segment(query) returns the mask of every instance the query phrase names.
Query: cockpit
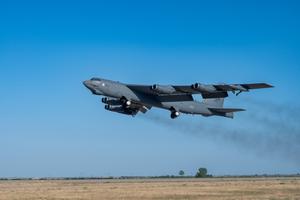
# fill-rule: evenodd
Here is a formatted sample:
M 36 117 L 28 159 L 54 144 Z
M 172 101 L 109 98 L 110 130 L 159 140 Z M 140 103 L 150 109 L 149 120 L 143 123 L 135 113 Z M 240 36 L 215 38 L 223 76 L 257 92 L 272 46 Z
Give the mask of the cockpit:
M 91 81 L 102 81 L 102 79 L 98 78 L 92 78 Z

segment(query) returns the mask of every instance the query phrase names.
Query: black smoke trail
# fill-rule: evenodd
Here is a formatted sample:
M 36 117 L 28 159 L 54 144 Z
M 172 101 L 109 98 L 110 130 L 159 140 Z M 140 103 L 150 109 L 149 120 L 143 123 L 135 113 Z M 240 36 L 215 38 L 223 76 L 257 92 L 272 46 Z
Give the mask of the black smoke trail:
M 171 120 L 165 115 L 163 116 L 158 114 L 146 113 L 145 118 L 154 122 L 165 126 L 172 131 L 176 131 L 185 134 L 191 134 L 194 136 L 212 140 L 218 142 L 226 142 L 240 148 L 257 153 L 259 155 L 278 157 L 291 161 L 299 166 L 300 166 L 300 130 L 299 125 L 300 119 L 299 110 L 297 106 L 272 104 L 266 104 L 266 102 L 262 102 L 251 100 L 253 105 L 253 110 L 242 113 L 238 113 L 243 116 L 242 118 L 242 123 L 248 124 L 245 127 L 236 125 L 229 119 L 228 123 L 219 123 L 217 119 L 215 123 L 201 123 L 192 121 L 188 121 L 184 119 Z

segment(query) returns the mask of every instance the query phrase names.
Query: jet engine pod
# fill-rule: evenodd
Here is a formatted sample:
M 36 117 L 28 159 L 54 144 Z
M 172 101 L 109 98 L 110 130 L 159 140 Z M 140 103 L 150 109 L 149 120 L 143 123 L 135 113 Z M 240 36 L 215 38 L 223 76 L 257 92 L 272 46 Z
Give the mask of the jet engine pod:
M 136 110 L 124 108 L 123 106 L 117 106 L 105 105 L 105 109 L 109 111 L 123 114 L 128 115 L 134 115 L 138 112 Z
M 109 105 L 105 105 L 104 109 L 105 108 L 107 110 L 111 111 L 112 106 Z
M 122 105 L 122 104 L 121 100 L 117 99 L 107 98 L 102 98 L 102 102 L 109 105 Z
M 159 85 L 155 84 L 151 86 L 151 90 L 157 90 L 158 86 Z
M 102 98 L 102 103 L 105 103 L 106 104 L 108 100 L 108 98 L 104 97 L 106 98 Z
M 238 84 L 234 85 L 230 85 L 230 87 L 234 90 L 238 90 L 243 92 L 247 92 L 249 90 L 247 89 L 241 85 L 236 85 Z
M 197 90 L 203 92 L 212 92 L 210 93 L 216 92 L 216 88 L 212 85 L 208 85 L 197 83 L 193 84 L 191 87 L 193 88 L 191 89 Z
M 117 106 L 105 105 L 105 109 L 110 111 L 117 112 L 121 112 L 122 110 L 122 113 L 125 109 L 121 106 Z
M 175 88 L 170 85 L 159 85 L 156 84 L 152 85 L 150 89 L 158 93 L 163 94 L 171 94 L 176 92 Z

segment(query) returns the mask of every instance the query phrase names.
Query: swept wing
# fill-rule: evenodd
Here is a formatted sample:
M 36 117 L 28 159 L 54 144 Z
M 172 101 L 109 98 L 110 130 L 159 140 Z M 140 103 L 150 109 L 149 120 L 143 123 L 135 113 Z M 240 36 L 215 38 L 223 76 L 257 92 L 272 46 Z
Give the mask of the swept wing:
M 243 84 L 209 84 L 211 85 L 197 83 L 192 85 L 155 85 L 149 86 L 151 85 L 126 85 L 131 89 L 138 92 L 146 94 L 161 96 L 171 96 L 186 95 L 201 94 L 203 98 L 224 98 L 228 96 L 228 92 L 232 92 L 238 95 L 242 92 L 248 92 L 249 90 L 256 89 L 269 88 L 274 87 L 270 85 L 265 83 Z

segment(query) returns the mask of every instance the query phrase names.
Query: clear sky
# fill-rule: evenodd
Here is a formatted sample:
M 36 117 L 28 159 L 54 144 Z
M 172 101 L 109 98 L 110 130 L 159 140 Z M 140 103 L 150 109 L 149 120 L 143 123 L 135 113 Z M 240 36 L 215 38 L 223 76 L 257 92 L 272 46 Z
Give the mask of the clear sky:
M 194 173 L 198 167 L 207 167 L 210 173 L 220 175 L 227 174 L 300 173 L 300 130 L 299 126 L 300 70 L 300 1 L 154 1 L 17 1 L 1 0 L 0 5 L 0 177 L 91 176 L 150 175 L 177 174 L 179 170 L 184 170 L 189 175 Z M 105 111 L 99 97 L 93 95 L 82 85 L 82 81 L 95 76 L 130 83 L 151 84 L 155 83 L 170 84 L 191 84 L 196 82 L 211 83 L 238 83 L 265 82 L 275 85 L 274 89 L 254 91 L 237 97 L 232 95 L 226 101 L 225 106 L 245 108 L 248 112 L 238 113 L 234 120 L 217 117 L 208 118 L 184 115 L 175 120 L 169 120 L 169 112 L 153 109 L 146 115 L 140 114 L 134 118 Z

